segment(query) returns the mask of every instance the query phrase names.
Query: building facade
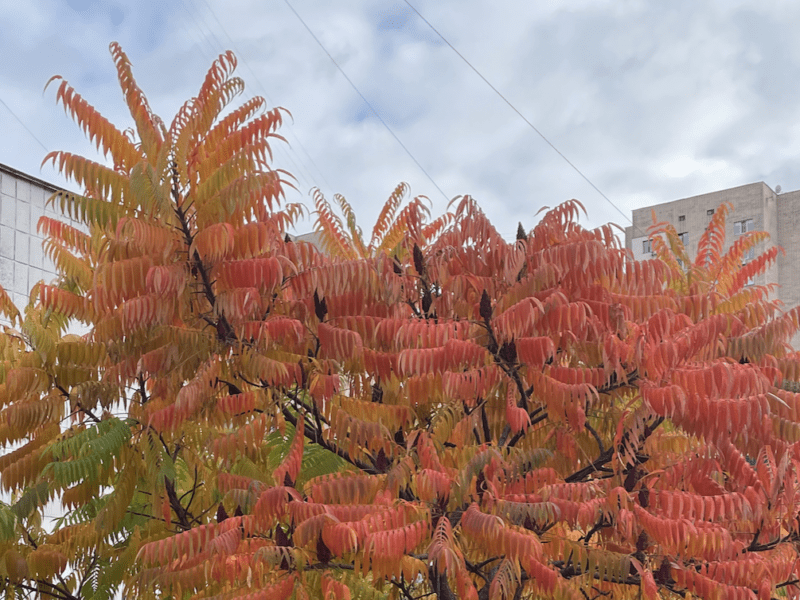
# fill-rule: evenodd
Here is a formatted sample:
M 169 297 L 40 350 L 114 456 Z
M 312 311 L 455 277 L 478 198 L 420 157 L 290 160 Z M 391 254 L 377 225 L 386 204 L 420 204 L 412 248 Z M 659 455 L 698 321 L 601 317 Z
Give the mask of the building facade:
M 34 284 L 41 280 L 49 282 L 56 277 L 55 266 L 44 253 L 43 238 L 37 231 L 37 222 L 42 215 L 58 218 L 61 216 L 46 205 L 46 200 L 59 189 L 54 185 L 0 163 L 0 283 L 20 310 L 26 306 L 29 292 Z
M 699 239 L 717 208 L 723 203 L 730 203 L 733 207 L 727 218 L 725 249 L 726 251 L 738 236 L 750 231 L 767 231 L 771 239 L 756 249 L 756 254 L 772 245 L 782 247 L 785 253 L 779 253 L 776 263 L 751 283 L 759 285 L 771 283 L 777 284 L 776 297 L 783 302 L 786 309 L 800 305 L 800 280 L 796 263 L 800 256 L 800 191 L 778 193 L 762 182 L 732 188 L 633 210 L 632 225 L 626 228 L 625 243 L 636 259 L 648 258 L 652 255 L 646 230 L 653 224 L 653 213 L 657 222 L 669 222 L 674 226 L 686 245 L 690 259 L 696 255 Z M 796 348 L 800 339 L 798 334 L 793 341 Z

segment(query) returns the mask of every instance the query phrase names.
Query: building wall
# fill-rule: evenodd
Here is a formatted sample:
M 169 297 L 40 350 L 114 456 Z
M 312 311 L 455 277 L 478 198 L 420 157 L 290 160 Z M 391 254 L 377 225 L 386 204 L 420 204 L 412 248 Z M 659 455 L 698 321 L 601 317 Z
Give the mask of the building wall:
M 768 231 L 771 240 L 756 247 L 756 255 L 772 245 L 782 247 L 786 255 L 780 253 L 777 261 L 765 274 L 756 278 L 755 284 L 774 283 L 778 285 L 776 297 L 784 303 L 785 308 L 791 308 L 800 304 L 800 277 L 797 272 L 796 262 L 800 259 L 800 190 L 781 194 L 777 194 L 763 182 L 759 182 L 634 210 L 631 227 L 626 228 L 626 247 L 632 250 L 635 258 L 648 258 L 642 251 L 642 244 L 647 238 L 647 228 L 653 224 L 651 213 L 655 212 L 657 222 L 666 221 L 674 225 L 679 233 L 686 232 L 688 236 L 687 250 L 692 260 L 696 255 L 699 239 L 712 217 L 709 211 L 715 210 L 725 201 L 733 206 L 726 221 L 725 251 L 736 241 L 735 223 L 753 218 L 753 230 Z M 795 347 L 800 348 L 800 333 L 792 340 Z
M 42 243 L 43 238 L 36 230 L 37 222 L 42 215 L 53 217 L 61 216 L 50 208 L 45 208 L 45 202 L 58 188 L 48 183 L 4 165 L 0 164 L 0 283 L 20 310 L 27 304 L 28 294 L 32 286 L 41 279 L 48 283 L 56 277 L 55 266 L 45 255 Z
M 797 263 L 800 258 L 800 191 L 794 191 L 778 195 L 777 228 L 777 244 L 783 248 L 784 252 L 778 256 L 778 269 L 780 277 L 779 283 L 780 285 L 779 296 L 788 308 L 800 305 L 800 267 Z
M 686 244 L 688 253 L 693 260 L 696 255 L 699 240 L 709 223 L 714 211 L 724 202 L 732 204 L 733 208 L 726 221 L 726 250 L 735 241 L 734 222 L 753 218 L 755 230 L 765 230 L 769 232 L 773 243 L 778 239 L 778 220 L 776 195 L 766 184 L 761 182 L 678 200 L 639 209 L 633 211 L 633 226 L 626 228 L 626 246 L 632 250 L 636 258 L 642 258 L 641 245 L 647 238 L 647 229 L 653 224 L 652 215 L 654 211 L 657 222 L 670 222 L 679 233 L 687 233 L 688 240 Z M 769 270 L 767 274 L 755 282 L 761 284 L 772 282 L 779 283 L 779 265 Z M 762 250 L 767 246 L 763 246 L 756 251 Z

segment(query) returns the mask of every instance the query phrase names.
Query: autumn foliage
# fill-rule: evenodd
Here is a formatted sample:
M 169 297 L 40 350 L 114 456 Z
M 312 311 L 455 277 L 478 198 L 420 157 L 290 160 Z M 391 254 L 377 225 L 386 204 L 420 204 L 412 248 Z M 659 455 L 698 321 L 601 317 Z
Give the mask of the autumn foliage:
M 225 111 L 243 87 L 230 52 L 216 60 L 196 97 L 187 102 L 168 126 L 153 114 L 120 47 L 110 47 L 136 134 L 123 133 L 94 110 L 66 81 L 56 79 L 56 99 L 106 158 L 98 162 L 60 151 L 47 156 L 83 192 L 56 194 L 50 201 L 81 226 L 43 217 L 38 224 L 61 277 L 35 286 L 22 316 L 1 293 L 0 307 L 13 323 L 0 338 L 0 484 L 13 500 L 0 506 L 0 584 L 11 597 L 110 598 L 121 588 L 132 598 L 302 599 L 307 598 L 647 598 L 764 599 L 799 596 L 800 404 L 800 359 L 786 343 L 798 328 L 798 310 L 782 312 L 763 287 L 746 284 L 776 258 L 774 248 L 742 266 L 744 254 L 765 240 L 762 233 L 745 234 L 724 252 L 725 205 L 715 213 L 693 262 L 668 225 L 653 226 L 654 260 L 633 262 L 608 225 L 590 231 L 577 224 L 581 205 L 573 200 L 548 211 L 512 243 L 503 239 L 470 196 L 456 198 L 445 215 L 431 219 L 424 198 L 409 199 L 405 184 L 392 193 L 367 241 L 346 199 L 314 193 L 320 248 L 285 235 L 303 209 L 282 200 L 291 176 L 269 166 L 284 113 L 256 98 Z M 52 499 L 66 512 L 53 523 L 42 519 Z M 85 324 L 85 336 L 66 333 L 71 320 Z

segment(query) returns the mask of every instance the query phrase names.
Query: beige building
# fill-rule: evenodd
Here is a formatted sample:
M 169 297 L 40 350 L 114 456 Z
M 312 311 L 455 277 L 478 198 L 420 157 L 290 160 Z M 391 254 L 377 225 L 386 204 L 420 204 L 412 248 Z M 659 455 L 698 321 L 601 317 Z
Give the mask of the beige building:
M 800 257 L 800 190 L 781 193 L 779 186 L 775 192 L 763 182 L 759 182 L 633 210 L 632 220 L 633 225 L 626 228 L 625 243 L 636 259 L 647 258 L 652 254 L 646 230 L 653 224 L 653 211 L 658 222 L 665 221 L 671 223 L 682 237 L 692 259 L 696 255 L 699 238 L 707 226 L 716 209 L 723 203 L 730 203 L 733 209 L 728 216 L 726 224 L 726 250 L 737 237 L 746 232 L 763 230 L 768 232 L 771 239 L 767 244 L 782 247 L 786 254 L 780 254 L 776 263 L 764 274 L 755 279 L 754 284 L 778 283 L 776 295 L 788 309 L 800 304 L 800 279 L 796 262 Z M 793 341 L 796 348 L 800 339 L 799 334 Z

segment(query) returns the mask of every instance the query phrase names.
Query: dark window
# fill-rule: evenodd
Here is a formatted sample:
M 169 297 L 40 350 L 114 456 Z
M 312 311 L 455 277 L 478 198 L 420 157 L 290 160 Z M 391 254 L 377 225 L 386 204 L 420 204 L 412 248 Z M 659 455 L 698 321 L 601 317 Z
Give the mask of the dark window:
M 678 217 L 678 221 L 681 222 L 685 222 L 685 215 L 681 215 Z
M 707 216 L 710 216 L 714 214 L 715 210 L 713 209 L 708 209 L 707 212 Z
M 750 231 L 754 231 L 754 223 L 753 219 L 745 219 L 745 220 L 734 222 L 734 235 L 741 235 Z

